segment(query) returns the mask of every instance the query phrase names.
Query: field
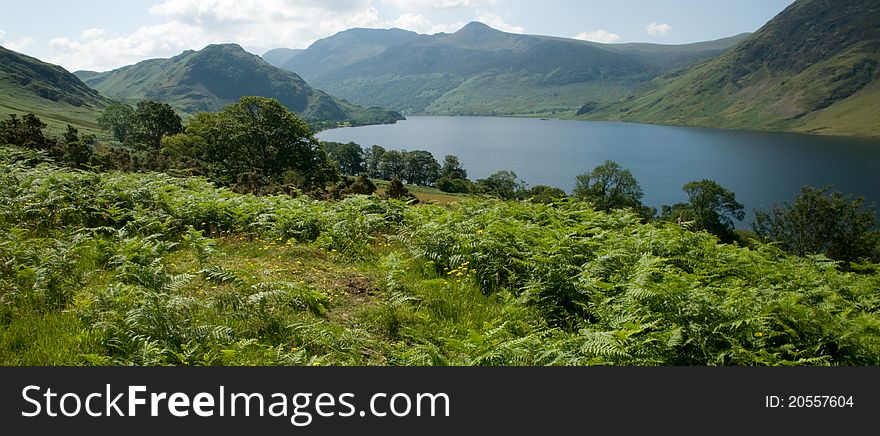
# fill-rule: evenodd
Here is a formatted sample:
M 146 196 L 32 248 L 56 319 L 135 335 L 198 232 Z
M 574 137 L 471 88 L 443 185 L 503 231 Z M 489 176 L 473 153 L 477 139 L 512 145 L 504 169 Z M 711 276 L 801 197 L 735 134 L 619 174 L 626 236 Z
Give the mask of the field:
M 567 201 L 549 205 L 462 198 L 454 203 L 410 206 L 398 201 L 358 195 L 335 203 L 283 196 L 255 197 L 216 188 L 202 178 L 176 178 L 161 174 L 92 173 L 60 168 L 39 153 L 8 147 L 0 151 L 0 362 L 10 365 L 880 365 L 880 279 L 876 265 L 859 265 L 854 272 L 842 272 L 826 257 L 792 258 L 770 245 L 739 246 L 720 244 L 714 236 L 666 223 L 643 224 L 629 212 L 599 213 L 586 204 Z

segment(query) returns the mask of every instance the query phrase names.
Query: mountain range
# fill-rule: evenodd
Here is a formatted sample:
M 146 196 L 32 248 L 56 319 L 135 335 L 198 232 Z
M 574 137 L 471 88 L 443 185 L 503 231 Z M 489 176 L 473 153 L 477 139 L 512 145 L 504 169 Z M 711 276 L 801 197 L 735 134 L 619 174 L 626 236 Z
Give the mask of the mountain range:
M 744 129 L 776 130 L 831 134 L 880 135 L 880 2 L 859 0 L 798 0 L 755 33 L 721 56 L 693 68 L 681 69 L 657 79 L 631 97 L 609 106 L 593 105 L 582 110 L 583 118 Z
M 634 88 L 667 71 L 717 56 L 746 37 L 742 35 L 711 42 L 673 46 L 653 44 L 602 44 L 566 38 L 506 33 L 474 21 L 453 34 L 422 35 L 399 29 L 351 29 L 318 41 L 304 51 L 297 53 L 281 66 L 302 76 L 305 80 L 330 93 L 360 104 L 383 106 L 409 114 L 474 115 L 510 115 L 555 114 L 576 110 L 588 100 L 610 102 L 629 96 Z
M 80 128 L 95 129 L 98 113 L 112 101 L 133 103 L 144 98 L 163 101 L 186 113 L 216 110 L 249 94 L 274 98 L 318 127 L 388 123 L 401 119 L 403 114 L 548 116 L 731 128 L 880 136 L 880 4 L 875 0 L 797 0 L 756 32 L 708 42 L 680 45 L 638 44 L 604 44 L 564 38 L 506 33 L 474 21 L 457 32 L 426 35 L 399 29 L 351 29 L 317 41 L 305 50 L 275 49 L 257 57 L 234 44 L 211 45 L 199 51 L 188 51 L 168 59 L 153 59 L 107 72 L 78 71 L 74 75 L 58 66 L 0 47 L 0 114 L 34 112 L 59 131 L 69 123 Z
M 322 91 L 313 88 L 297 74 L 274 67 L 260 57 L 247 52 L 236 44 L 210 45 L 199 51 L 188 51 L 168 59 L 153 59 L 107 72 L 77 71 L 76 75 L 88 85 L 108 97 L 127 102 L 149 99 L 167 103 L 186 113 L 218 110 L 244 96 L 259 96 L 275 98 L 292 111 L 298 114 L 311 123 L 347 123 L 353 125 L 384 123 L 392 123 L 403 118 L 398 113 L 377 107 L 365 108 L 334 97 Z

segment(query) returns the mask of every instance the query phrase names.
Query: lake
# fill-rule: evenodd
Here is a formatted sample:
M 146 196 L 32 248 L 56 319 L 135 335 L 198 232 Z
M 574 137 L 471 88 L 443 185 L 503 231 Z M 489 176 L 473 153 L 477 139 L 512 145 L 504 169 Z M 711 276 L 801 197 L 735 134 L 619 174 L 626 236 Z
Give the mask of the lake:
M 589 171 L 606 160 L 616 161 L 633 173 L 644 191 L 644 203 L 658 208 L 662 205 L 687 201 L 681 188 L 685 183 L 706 178 L 714 180 L 734 192 L 749 214 L 740 227 L 748 227 L 753 218 L 752 209 L 770 209 L 773 204 L 793 200 L 805 184 L 818 187 L 829 186 L 846 194 L 864 196 L 869 202 L 880 203 L 880 140 L 779 133 L 750 132 L 623 123 L 480 117 L 410 117 L 396 124 L 335 129 L 321 132 L 318 137 L 322 141 L 355 142 L 365 147 L 377 144 L 389 149 L 424 150 L 432 152 L 440 163 L 446 154 L 458 155 L 472 180 L 485 177 L 498 170 L 509 169 L 530 185 L 544 184 L 559 187 L 570 193 L 574 186 L 576 176 Z

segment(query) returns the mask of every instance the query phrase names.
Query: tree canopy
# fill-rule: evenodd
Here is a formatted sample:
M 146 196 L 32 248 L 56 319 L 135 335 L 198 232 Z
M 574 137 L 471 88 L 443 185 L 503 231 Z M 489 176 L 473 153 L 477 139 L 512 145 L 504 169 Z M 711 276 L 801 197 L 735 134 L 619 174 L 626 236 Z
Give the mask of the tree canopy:
M 621 167 L 618 163 L 609 160 L 594 168 L 591 172 L 577 176 L 573 196 L 577 200 L 590 202 L 599 210 L 607 212 L 616 209 L 631 209 L 637 212 L 646 220 L 652 219 L 656 213 L 656 209 L 642 205 L 643 192 L 638 182 L 629 170 Z
M 516 199 L 519 194 L 523 189 L 523 183 L 517 181 L 517 176 L 515 172 L 508 170 L 503 170 L 494 173 L 485 179 L 480 179 L 475 182 L 475 193 L 488 195 L 497 197 L 501 199 L 508 200 Z
M 159 150 L 161 146 L 161 141 L 163 137 L 183 132 L 182 120 L 170 105 L 149 100 L 145 100 L 138 103 L 136 109 L 124 104 L 110 104 L 98 119 L 98 124 L 102 129 L 110 131 L 115 139 L 135 148 L 147 150 Z
M 721 186 L 715 181 L 706 179 L 687 183 L 683 187 L 689 198 L 689 203 L 679 203 L 672 206 L 663 206 L 662 218 L 669 220 L 693 222 L 694 230 L 705 230 L 717 236 L 727 243 L 735 240 L 733 232 L 735 227 L 734 220 L 743 221 L 745 214 L 744 205 L 736 201 L 735 193 Z
M 165 151 L 179 158 L 188 159 L 200 163 L 210 178 L 223 184 L 231 185 L 253 177 L 264 178 L 269 184 L 284 183 L 306 190 L 321 188 L 338 179 L 338 174 L 307 124 L 274 99 L 259 97 L 242 97 L 239 102 L 225 107 L 221 112 L 196 114 L 190 121 L 185 134 L 171 137 L 164 142 Z
M 831 192 L 829 188 L 818 189 L 806 186 L 792 204 L 775 205 L 772 211 L 755 211 L 756 217 L 754 229 L 758 235 L 777 242 L 785 251 L 798 256 L 823 253 L 832 259 L 848 262 L 880 257 L 874 210 L 865 206 L 863 197 L 853 199 L 845 197 L 841 192 Z
M 355 176 L 359 175 L 366 170 L 365 163 L 365 151 L 357 144 L 353 142 L 344 143 L 330 142 L 324 142 L 323 145 L 328 157 L 337 164 L 340 173 L 347 175 Z
M 591 172 L 577 176 L 576 183 L 573 194 L 576 199 L 593 203 L 597 210 L 610 211 L 614 209 L 632 208 L 637 209 L 641 207 L 641 201 L 643 193 L 638 183 L 630 171 L 621 167 L 618 163 L 609 160 L 598 166 Z

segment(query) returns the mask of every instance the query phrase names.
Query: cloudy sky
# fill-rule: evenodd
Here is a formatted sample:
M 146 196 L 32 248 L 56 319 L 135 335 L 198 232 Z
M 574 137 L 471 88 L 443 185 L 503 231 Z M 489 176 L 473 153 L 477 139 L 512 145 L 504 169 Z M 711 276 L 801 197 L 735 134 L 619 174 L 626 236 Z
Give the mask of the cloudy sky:
M 134 63 L 143 59 L 172 56 L 188 49 L 202 49 L 206 44 L 235 42 L 257 55 L 277 47 L 306 48 L 316 40 L 352 27 L 388 28 L 397 27 L 424 33 L 454 32 L 470 21 L 481 21 L 503 31 L 579 38 L 608 43 L 645 42 L 672 44 L 710 40 L 756 30 L 794 0 L 565 0 L 153 0 L 99 0 L 91 1 L 5 0 L 0 18 L 0 45 L 63 66 L 72 71 L 83 69 L 103 71 Z

